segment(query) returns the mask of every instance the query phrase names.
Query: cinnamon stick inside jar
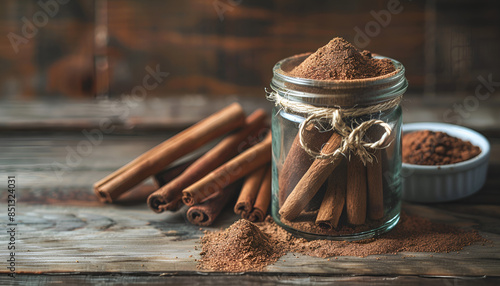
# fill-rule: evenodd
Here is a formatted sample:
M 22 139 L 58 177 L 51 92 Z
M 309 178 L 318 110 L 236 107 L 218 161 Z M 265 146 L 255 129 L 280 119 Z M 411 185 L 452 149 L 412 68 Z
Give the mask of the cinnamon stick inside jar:
M 346 160 L 344 157 L 341 164 L 330 174 L 327 183 L 327 187 L 324 198 L 320 207 L 316 220 L 316 224 L 320 227 L 326 229 L 332 229 L 337 228 L 345 203 L 347 184 L 347 169 Z
M 237 155 L 240 150 L 241 146 L 248 146 L 255 138 L 258 132 L 264 128 L 267 116 L 264 110 L 259 109 L 248 116 L 242 129 L 229 135 L 220 142 L 214 147 L 197 160 L 190 166 L 179 176 L 149 196 L 148 200 L 148 204 L 151 209 L 158 213 L 165 211 L 165 210 L 174 211 L 178 210 L 182 205 L 182 191 L 225 162 Z
M 148 151 L 118 170 L 98 182 L 94 186 L 94 191 L 101 201 L 106 202 L 112 202 L 123 193 L 127 191 L 141 182 L 148 177 L 157 173 L 174 161 L 222 135 L 242 126 L 245 121 L 245 114 L 240 104 L 234 103 L 185 130 Z
M 198 181 L 182 191 L 183 196 L 182 199 L 185 204 L 189 206 L 200 203 L 211 196 L 220 189 L 247 175 L 267 163 L 271 160 L 271 134 L 270 132 L 263 141 L 251 147 L 245 151 L 219 167 Z
M 367 163 L 367 177 L 368 199 L 368 218 L 375 220 L 381 219 L 384 215 L 383 194 L 383 185 L 382 162 L 382 154 L 383 150 L 377 149 L 373 150 L 374 154 L 374 161 L 371 163 Z
M 348 223 L 355 225 L 360 225 L 365 223 L 367 207 L 366 172 L 366 168 L 360 158 L 356 155 L 351 155 L 351 157 L 347 164 L 347 180 L 346 203 L 346 211 Z
M 309 168 L 303 176 L 285 201 L 279 212 L 282 218 L 290 221 L 298 217 L 299 215 L 314 196 L 331 173 L 337 167 L 341 160 L 336 160 L 332 163 L 329 159 L 315 159 Z M 322 149 L 322 153 L 330 153 L 336 150 L 340 147 L 342 141 L 342 137 L 336 133 L 333 134 Z
M 313 158 L 302 148 L 299 134 L 297 134 L 287 155 L 281 169 L 278 181 L 279 185 L 279 205 L 281 207 L 289 195 L 303 176 L 307 171 L 313 162 Z M 316 152 L 320 151 L 322 146 L 332 134 L 332 132 L 320 132 L 317 128 L 312 125 L 308 125 L 305 129 L 304 139 L 307 146 Z
M 367 200 L 368 198 L 367 208 L 368 219 L 375 220 L 381 219 L 384 215 L 383 188 L 383 161 L 382 156 L 386 153 L 386 149 L 367 149 L 373 156 L 373 161 L 366 164 L 367 176 Z M 368 142 L 375 142 L 381 139 L 384 134 L 385 130 L 378 126 L 373 126 L 366 132 L 366 138 Z M 390 143 L 384 142 L 385 148 Z

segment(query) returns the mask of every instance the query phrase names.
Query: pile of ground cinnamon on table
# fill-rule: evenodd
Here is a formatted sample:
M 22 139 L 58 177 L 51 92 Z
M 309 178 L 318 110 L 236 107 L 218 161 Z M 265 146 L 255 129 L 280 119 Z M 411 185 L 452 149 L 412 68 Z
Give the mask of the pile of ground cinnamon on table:
M 237 271 L 256 270 L 260 270 L 267 265 L 278 260 L 281 256 L 285 254 L 286 249 L 281 243 L 277 243 L 276 238 L 271 235 L 263 233 L 256 224 L 244 219 L 240 219 L 225 230 L 217 232 L 207 232 L 202 239 L 202 260 L 200 260 L 202 266 L 207 269 L 233 272 Z
M 320 48 L 314 53 L 309 56 L 299 65 L 294 68 L 290 73 L 291 76 L 320 80 L 346 80 L 370 78 L 388 74 L 396 70 L 390 59 L 375 59 L 369 51 L 359 51 L 351 44 L 342 38 L 338 37 L 333 39 L 326 45 Z
M 254 270 L 261 270 L 266 266 L 275 262 L 288 251 L 318 257 L 354 256 L 365 257 L 369 255 L 394 254 L 401 252 L 445 252 L 458 251 L 475 242 L 487 242 L 476 231 L 459 229 L 453 226 L 432 222 L 427 219 L 402 213 L 399 224 L 390 232 L 377 238 L 354 242 L 321 240 L 315 240 L 309 241 L 302 238 L 297 238 L 276 224 L 269 216 L 264 223 L 254 224 L 245 220 L 239 220 L 227 229 L 216 232 L 207 232 L 202 239 L 202 258 L 198 264 L 199 269 L 236 272 Z
M 449 135 L 443 132 L 436 132 L 428 130 L 423 130 L 404 134 L 402 141 L 402 148 L 403 162 L 405 163 L 421 165 L 441 165 L 458 163 L 475 157 L 481 153 L 481 149 L 468 141 L 464 141 L 458 138 Z

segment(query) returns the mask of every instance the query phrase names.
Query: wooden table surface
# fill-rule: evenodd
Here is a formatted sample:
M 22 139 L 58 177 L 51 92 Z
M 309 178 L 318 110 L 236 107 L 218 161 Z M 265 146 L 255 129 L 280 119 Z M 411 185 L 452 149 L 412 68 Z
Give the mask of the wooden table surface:
M 488 179 L 484 188 L 471 197 L 450 203 L 436 204 L 404 204 L 404 210 L 437 221 L 468 229 L 476 229 L 492 243 L 485 246 L 478 244 L 467 247 L 458 253 L 406 253 L 357 257 L 341 257 L 332 261 L 302 255 L 296 260 L 291 252 L 262 272 L 232 274 L 201 271 L 196 268 L 200 250 L 199 239 L 203 232 L 199 227 L 188 224 L 181 213 L 154 213 L 143 203 L 132 205 L 102 205 L 93 195 L 92 184 L 141 153 L 172 135 L 159 132 L 135 135 L 125 134 L 108 135 L 85 156 L 71 158 L 71 152 L 85 138 L 80 132 L 46 133 L 9 131 L 2 133 L 0 146 L 2 182 L 3 187 L 0 208 L 3 212 L 0 236 L 0 258 L 2 262 L 0 284 L 96 284 L 100 283 L 154 285 L 169 282 L 176 284 L 231 285 L 238 283 L 243 285 L 285 283 L 328 285 L 332 283 L 351 284 L 358 282 L 369 282 L 378 286 L 393 282 L 413 285 L 425 283 L 431 285 L 500 284 L 500 137 L 493 133 L 488 134 L 492 147 Z M 6 180 L 9 175 L 16 176 L 16 273 L 16 279 L 7 276 L 9 270 L 4 266 L 8 258 L 7 205 Z M 237 218 L 228 208 L 207 231 L 229 226 Z M 67 164 L 65 169 L 55 168 L 61 164 Z M 147 180 L 144 189 L 153 183 Z

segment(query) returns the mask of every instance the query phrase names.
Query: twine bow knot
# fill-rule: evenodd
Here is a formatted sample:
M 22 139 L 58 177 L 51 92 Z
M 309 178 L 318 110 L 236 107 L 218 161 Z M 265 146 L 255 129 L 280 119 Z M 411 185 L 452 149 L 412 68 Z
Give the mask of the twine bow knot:
M 345 118 L 349 117 L 353 118 L 364 115 L 386 110 L 398 106 L 402 98 L 400 97 L 382 103 L 360 108 L 355 108 L 343 109 L 340 107 L 318 107 L 303 103 L 288 100 L 275 92 L 268 92 L 268 99 L 275 102 L 275 104 L 286 111 L 290 110 L 297 113 L 310 114 L 299 126 L 299 137 L 301 146 L 305 152 L 317 159 L 327 159 L 333 162 L 338 159 L 340 155 L 347 157 L 353 154 L 357 154 L 364 164 L 373 162 L 373 154 L 367 150 L 372 149 L 381 149 L 386 148 L 393 142 L 387 140 L 393 130 L 388 123 L 378 119 L 372 119 L 365 121 L 353 128 L 349 126 L 345 123 Z M 306 127 L 311 124 L 321 127 L 322 131 L 335 130 L 343 139 L 340 147 L 330 153 L 317 152 L 308 147 L 304 139 Z M 365 140 L 366 131 L 376 125 L 384 128 L 384 132 L 380 138 L 372 143 Z M 321 120 L 328 120 L 330 124 L 330 128 L 324 128 L 321 124 Z

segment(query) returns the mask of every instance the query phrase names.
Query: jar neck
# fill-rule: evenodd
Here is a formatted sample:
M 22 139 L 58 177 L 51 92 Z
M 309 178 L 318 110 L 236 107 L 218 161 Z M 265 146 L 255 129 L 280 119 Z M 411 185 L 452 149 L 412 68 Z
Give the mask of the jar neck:
M 287 75 L 291 70 L 302 62 L 309 54 L 301 54 L 281 60 L 273 67 L 273 78 L 271 84 L 272 90 L 280 96 L 290 101 L 324 107 L 337 106 L 348 108 L 359 106 L 369 106 L 393 100 L 403 95 L 407 88 L 408 84 L 406 79 L 404 66 L 398 61 L 382 56 L 377 56 L 374 58 L 383 59 L 388 59 L 392 61 L 395 67 L 395 71 L 386 75 L 373 78 L 350 80 L 317 80 L 294 77 Z

